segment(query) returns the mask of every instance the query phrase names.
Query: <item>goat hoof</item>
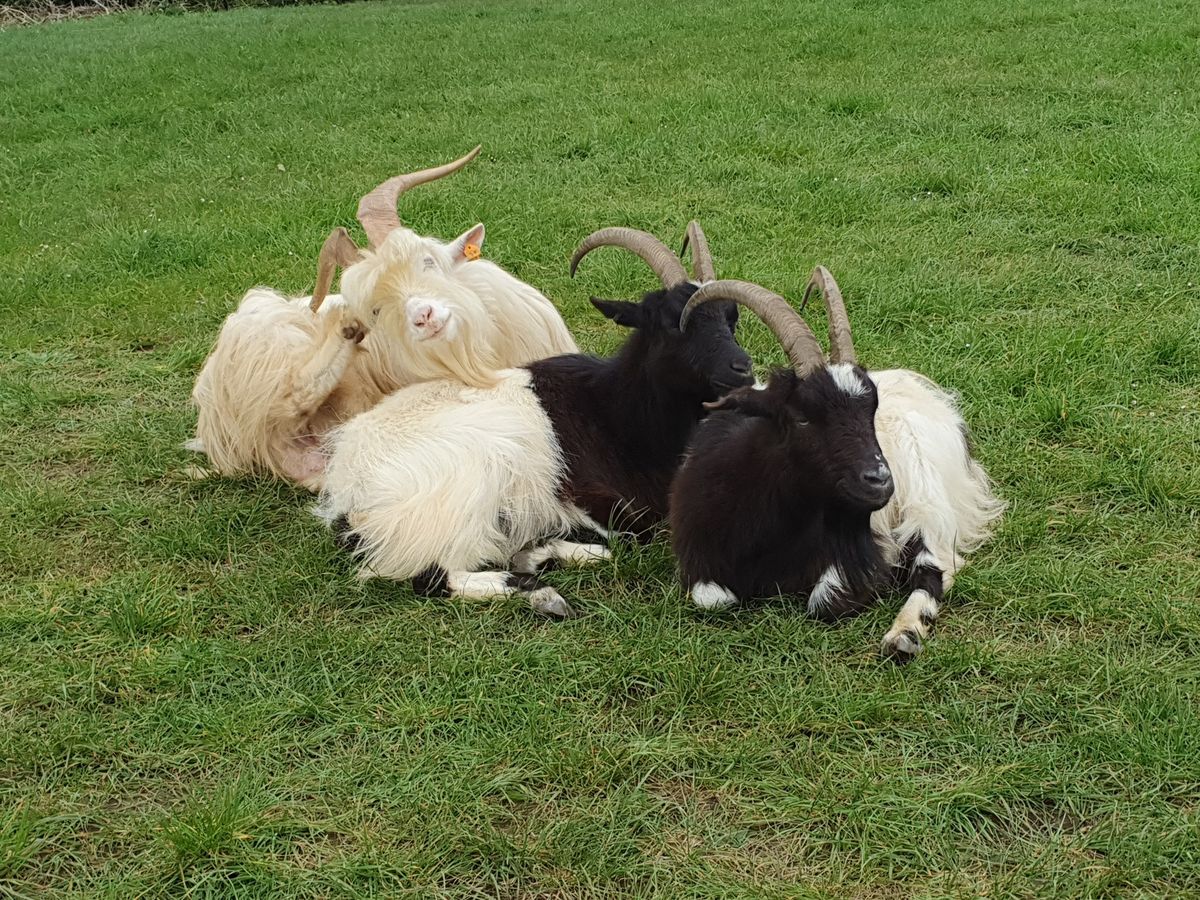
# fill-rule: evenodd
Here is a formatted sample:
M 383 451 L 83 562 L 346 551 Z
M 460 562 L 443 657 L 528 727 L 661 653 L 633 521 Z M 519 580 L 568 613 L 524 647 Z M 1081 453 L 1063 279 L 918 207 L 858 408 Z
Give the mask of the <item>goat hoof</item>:
M 907 629 L 894 636 L 884 638 L 882 649 L 883 653 L 898 664 L 905 664 L 911 661 L 922 652 L 923 647 L 920 638 L 915 631 Z
M 717 611 L 729 609 L 738 603 L 737 595 L 732 591 L 720 585 L 710 582 L 701 582 L 695 584 L 691 587 L 690 594 L 694 606 L 700 609 L 712 611 Z
M 565 599 L 554 590 L 547 588 L 543 588 L 529 594 L 529 605 L 534 611 L 546 616 L 559 619 L 566 619 L 574 616 L 575 612 Z
M 342 334 L 345 339 L 356 343 L 360 343 L 366 335 L 366 331 L 361 322 L 355 320 L 342 328 Z

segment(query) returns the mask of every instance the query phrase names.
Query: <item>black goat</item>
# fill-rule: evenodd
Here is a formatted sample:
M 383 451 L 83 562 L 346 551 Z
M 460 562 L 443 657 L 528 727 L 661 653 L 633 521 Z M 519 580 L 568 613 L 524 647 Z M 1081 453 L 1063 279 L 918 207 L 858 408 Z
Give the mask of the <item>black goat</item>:
M 883 643 L 884 652 L 901 661 L 913 658 L 937 617 L 938 604 L 966 552 L 980 545 L 1003 507 L 965 443 L 966 428 L 951 397 L 919 374 L 897 370 L 869 374 L 857 365 L 844 305 L 835 281 L 823 267 L 817 267 L 805 293 L 821 288 L 829 315 L 832 352 L 828 365 L 810 328 L 782 297 L 746 283 L 715 282 L 694 293 L 683 319 L 711 297 L 733 298 L 758 312 L 784 344 L 794 369 L 774 372 L 765 388 L 740 389 L 709 405 L 714 411 L 700 426 L 672 487 L 670 516 L 675 553 L 695 605 L 720 609 L 746 599 L 785 593 L 806 594 L 809 614 L 828 621 L 866 609 L 890 582 L 907 589 L 909 598 Z

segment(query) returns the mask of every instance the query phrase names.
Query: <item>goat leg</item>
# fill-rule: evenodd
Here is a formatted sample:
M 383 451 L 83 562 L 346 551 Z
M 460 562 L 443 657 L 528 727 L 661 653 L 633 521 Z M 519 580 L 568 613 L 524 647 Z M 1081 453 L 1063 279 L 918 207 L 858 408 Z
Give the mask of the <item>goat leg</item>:
M 311 358 L 294 374 L 287 399 L 292 417 L 302 420 L 314 414 L 327 399 L 341 381 L 365 332 L 358 320 L 351 320 L 343 309 L 337 308 L 323 315 L 317 344 Z
M 447 571 L 438 566 L 432 566 L 412 579 L 412 585 L 415 592 L 424 596 L 443 596 L 481 599 L 515 595 L 524 597 L 533 611 L 549 617 L 564 619 L 574 615 L 574 611 L 567 602 L 554 588 L 531 575 L 498 571 Z
M 900 565 L 902 582 L 908 592 L 908 597 L 882 641 L 881 652 L 901 664 L 909 662 L 923 651 L 923 643 L 932 633 L 939 614 L 939 604 L 942 599 L 945 567 L 935 554 L 928 549 L 922 536 L 918 534 L 905 547 Z

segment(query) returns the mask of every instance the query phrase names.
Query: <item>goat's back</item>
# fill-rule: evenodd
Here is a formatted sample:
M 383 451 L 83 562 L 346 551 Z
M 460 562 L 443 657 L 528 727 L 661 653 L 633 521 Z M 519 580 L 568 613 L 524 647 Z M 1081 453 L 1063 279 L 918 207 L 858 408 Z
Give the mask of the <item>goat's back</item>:
M 578 352 L 578 348 L 558 310 L 548 298 L 535 288 L 488 260 L 483 259 L 458 266 L 457 274 L 462 283 L 477 293 L 495 322 L 506 346 L 499 349 L 498 355 L 506 366 L 516 366 L 556 355 Z
M 291 300 L 268 288 L 259 287 L 248 291 L 236 310 L 227 317 L 195 383 L 191 398 L 198 409 L 196 440 L 221 474 L 236 474 L 261 465 L 270 467 L 280 430 L 292 431 L 283 399 L 290 387 L 292 373 L 303 363 L 318 335 L 318 319 L 308 310 L 308 298 Z M 340 304 L 341 297 L 327 297 L 326 304 Z
M 345 515 L 362 548 L 364 567 L 373 574 L 398 579 L 411 578 L 435 564 L 449 571 L 473 570 L 488 562 L 502 562 L 530 542 L 549 533 L 569 529 L 556 491 L 563 467 L 550 424 L 529 387 L 529 374 L 523 370 L 504 370 L 495 388 L 473 388 L 447 380 L 420 383 L 402 389 L 334 432 L 318 514 L 330 521 Z
M 931 552 L 958 569 L 966 556 L 986 541 L 1006 504 L 995 496 L 990 477 L 970 453 L 966 426 L 954 396 L 923 375 L 909 370 L 871 371 L 870 375 L 878 387 L 880 402 L 876 417 L 877 438 L 894 476 L 895 494 L 887 506 L 873 515 L 873 526 L 888 545 L 889 558 L 897 559 L 901 548 L 919 532 Z

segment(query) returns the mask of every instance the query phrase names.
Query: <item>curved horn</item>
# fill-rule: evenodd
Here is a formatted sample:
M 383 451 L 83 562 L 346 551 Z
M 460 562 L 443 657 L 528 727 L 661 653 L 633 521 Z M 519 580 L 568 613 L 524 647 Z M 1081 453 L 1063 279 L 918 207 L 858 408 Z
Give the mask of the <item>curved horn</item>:
M 317 280 L 310 303 L 310 310 L 316 314 L 331 288 L 335 267 L 346 268 L 358 261 L 361 257 L 361 252 L 344 227 L 339 227 L 330 232 L 319 253 Z
M 688 224 L 680 251 L 681 258 L 690 244 L 692 249 L 693 273 L 697 282 L 706 282 L 716 280 L 715 269 L 706 236 L 698 221 L 692 220 Z
M 826 267 L 819 265 L 813 270 L 806 288 L 801 308 L 805 306 L 814 290 L 820 290 L 826 306 L 830 347 L 830 358 L 832 363 L 857 363 L 856 353 L 853 345 L 849 320 L 840 290 L 834 278 Z
M 570 264 L 570 273 L 573 278 L 581 258 L 597 248 L 603 246 L 618 246 L 631 251 L 644 260 L 656 274 L 664 287 L 668 288 L 688 280 L 687 272 L 680 261 L 669 248 L 654 236 L 646 232 L 626 227 L 611 227 L 598 230 L 584 239 L 572 256 Z
M 721 280 L 705 284 L 692 295 L 681 314 L 680 327 L 684 329 L 694 309 L 703 303 L 716 300 L 734 301 L 748 308 L 767 325 L 783 346 L 794 369 L 802 375 L 824 364 L 824 354 L 815 336 L 805 321 L 783 297 L 756 284 L 735 280 Z
M 357 216 L 373 247 L 379 246 L 390 232 L 402 224 L 397 212 L 397 202 L 400 195 L 412 187 L 432 181 L 453 173 L 464 167 L 478 155 L 482 145 L 478 145 L 466 155 L 452 162 L 436 167 L 399 175 L 389 179 L 360 199 Z

